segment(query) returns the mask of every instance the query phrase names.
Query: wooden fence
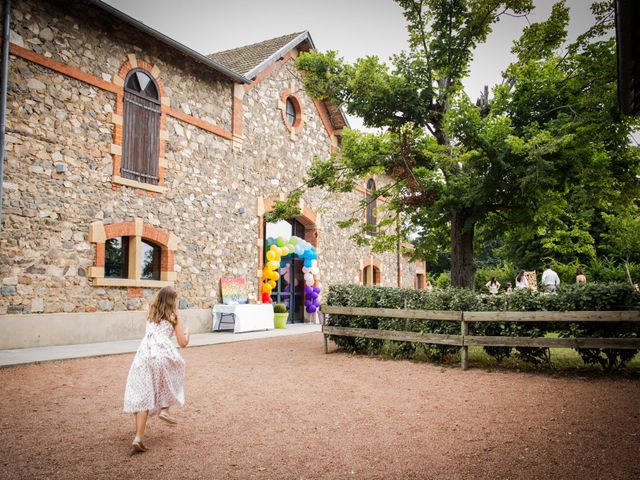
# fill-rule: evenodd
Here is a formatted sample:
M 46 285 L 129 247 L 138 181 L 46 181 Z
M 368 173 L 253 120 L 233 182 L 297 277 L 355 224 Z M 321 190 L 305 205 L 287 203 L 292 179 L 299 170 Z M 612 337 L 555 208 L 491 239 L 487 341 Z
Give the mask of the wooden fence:
M 569 338 L 486 336 L 469 335 L 468 326 L 470 322 L 543 322 L 566 323 L 593 322 L 640 322 L 640 311 L 570 311 L 566 312 L 544 311 L 524 312 L 514 311 L 487 311 L 483 312 L 435 311 L 380 308 L 365 308 L 322 305 L 321 310 L 324 314 L 333 315 L 364 316 L 422 320 L 435 320 L 460 322 L 460 335 L 451 335 L 389 330 L 342 327 L 323 325 L 325 352 L 328 353 L 328 336 L 342 336 L 456 346 L 460 347 L 462 369 L 466 369 L 468 364 L 468 346 L 540 347 L 640 349 L 640 338 Z

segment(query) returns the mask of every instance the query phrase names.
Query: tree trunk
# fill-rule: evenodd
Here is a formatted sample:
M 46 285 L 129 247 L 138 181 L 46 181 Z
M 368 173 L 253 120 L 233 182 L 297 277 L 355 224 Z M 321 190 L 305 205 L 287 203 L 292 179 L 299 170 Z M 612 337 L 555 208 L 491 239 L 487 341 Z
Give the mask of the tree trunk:
M 624 262 L 624 264 L 628 280 L 629 280 L 631 286 L 633 286 L 633 283 L 632 278 L 630 274 L 629 265 L 629 258 L 627 258 Z
M 473 257 L 474 223 L 468 221 L 468 214 L 463 210 L 453 210 L 451 217 L 451 279 L 453 287 L 474 289 L 475 283 L 475 267 Z

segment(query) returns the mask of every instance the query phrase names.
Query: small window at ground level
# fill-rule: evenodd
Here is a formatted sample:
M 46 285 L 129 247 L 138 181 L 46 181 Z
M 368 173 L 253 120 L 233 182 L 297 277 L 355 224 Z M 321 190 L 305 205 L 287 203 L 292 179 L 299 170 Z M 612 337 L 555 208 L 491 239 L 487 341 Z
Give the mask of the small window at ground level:
M 128 278 L 129 250 L 129 237 L 115 237 L 117 238 L 107 239 L 105 246 L 105 277 L 110 278 Z
M 291 98 L 286 99 L 286 113 L 287 121 L 292 127 L 295 123 L 297 117 L 296 110 L 295 106 Z
M 145 240 L 141 240 L 141 246 L 140 265 L 141 279 L 160 280 L 161 260 L 161 247 Z

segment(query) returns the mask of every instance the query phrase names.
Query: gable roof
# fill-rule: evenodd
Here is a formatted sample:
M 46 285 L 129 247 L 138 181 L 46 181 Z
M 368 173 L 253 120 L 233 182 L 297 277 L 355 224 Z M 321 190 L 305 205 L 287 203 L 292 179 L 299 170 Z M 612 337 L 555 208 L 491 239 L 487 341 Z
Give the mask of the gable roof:
M 308 30 L 281 36 L 249 45 L 210 54 L 207 57 L 252 80 L 263 70 L 280 59 L 289 51 L 296 47 L 303 45 L 305 50 L 316 49 Z M 323 101 L 331 122 L 336 129 L 341 129 L 350 125 L 342 109 L 333 105 L 327 101 Z
M 256 76 L 259 72 L 275 61 L 288 51 L 306 41 L 310 42 L 313 49 L 313 43 L 308 32 L 304 31 L 281 36 L 249 45 L 210 54 L 207 57 L 224 65 L 238 73 L 251 79 Z

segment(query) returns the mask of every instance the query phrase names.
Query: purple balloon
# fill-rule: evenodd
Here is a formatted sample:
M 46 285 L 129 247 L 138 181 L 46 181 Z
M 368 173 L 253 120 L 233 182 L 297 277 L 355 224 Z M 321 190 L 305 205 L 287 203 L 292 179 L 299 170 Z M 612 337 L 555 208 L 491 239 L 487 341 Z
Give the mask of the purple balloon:
M 312 303 L 312 305 L 316 307 L 317 309 L 320 305 L 320 301 L 317 299 L 315 299 Z
M 313 301 L 308 299 L 304 301 L 305 308 L 306 307 L 307 307 L 311 306 L 313 302 L 311 302 Z
M 305 297 L 307 298 L 311 300 L 312 300 L 316 299 L 318 295 L 314 292 L 313 292 L 309 294 Z
M 309 296 L 310 294 L 314 292 L 314 288 L 306 284 L 304 288 L 305 296 Z
M 319 287 L 312 287 L 315 293 L 319 293 L 321 292 L 321 288 Z
M 311 306 L 306 307 L 306 311 L 309 313 L 314 313 L 317 309 L 317 307 L 313 305 L 309 305 Z

